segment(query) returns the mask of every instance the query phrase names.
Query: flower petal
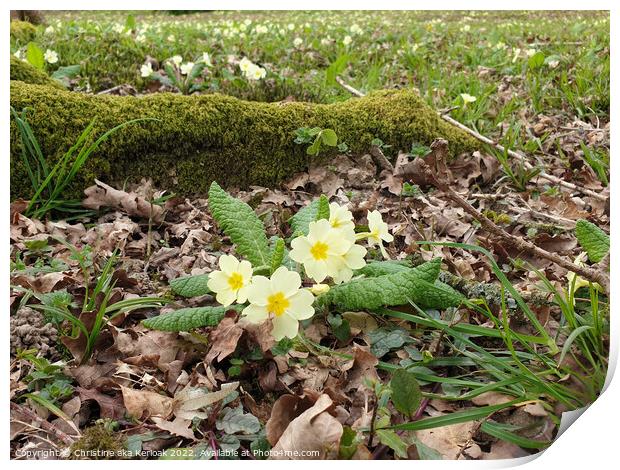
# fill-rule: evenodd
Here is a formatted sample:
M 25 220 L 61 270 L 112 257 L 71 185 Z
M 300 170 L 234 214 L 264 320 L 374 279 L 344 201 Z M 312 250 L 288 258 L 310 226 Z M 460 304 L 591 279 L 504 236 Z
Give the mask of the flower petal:
M 238 271 L 243 277 L 244 283 L 249 283 L 252 277 L 253 271 L 253 270 L 252 266 L 250 262 L 246 260 L 244 260 L 239 263 L 238 270 Z
M 284 338 L 284 337 L 293 338 L 297 336 L 299 327 L 298 320 L 285 313 L 284 314 L 277 316 L 273 319 L 273 329 L 271 333 L 275 340 L 278 341 Z
M 292 249 L 288 256 L 292 259 L 297 262 L 303 263 L 307 259 L 311 257 L 310 250 L 311 246 L 306 236 L 301 236 L 292 240 L 291 245 Z
M 214 292 L 218 292 L 230 288 L 228 281 L 228 276 L 221 271 L 214 271 L 209 274 L 209 279 L 207 283 L 208 288 Z
M 254 276 L 252 279 L 252 283 L 249 287 L 247 293 L 247 298 L 250 303 L 262 306 L 267 306 L 267 298 L 271 293 L 271 285 L 269 279 L 264 276 Z
M 297 272 L 289 271 L 285 266 L 281 266 L 271 275 L 271 286 L 272 292 L 283 292 L 286 298 L 292 295 L 301 287 L 301 277 Z
M 220 268 L 224 273 L 229 275 L 238 270 L 239 262 L 234 256 L 230 255 L 223 255 L 219 257 L 218 263 Z
M 254 323 L 261 323 L 267 319 L 269 315 L 267 309 L 264 307 L 252 304 L 243 309 L 242 314 L 245 318 L 247 318 L 249 322 Z
M 314 298 L 313 294 L 308 289 L 301 289 L 294 295 L 288 298 L 290 304 L 285 313 L 298 320 L 303 320 L 312 317 L 314 314 L 314 310 L 313 306 Z
M 216 298 L 217 302 L 224 306 L 228 306 L 230 305 L 236 300 L 237 296 L 236 292 L 235 292 L 230 289 L 224 289 L 226 290 L 222 290 L 217 293 Z

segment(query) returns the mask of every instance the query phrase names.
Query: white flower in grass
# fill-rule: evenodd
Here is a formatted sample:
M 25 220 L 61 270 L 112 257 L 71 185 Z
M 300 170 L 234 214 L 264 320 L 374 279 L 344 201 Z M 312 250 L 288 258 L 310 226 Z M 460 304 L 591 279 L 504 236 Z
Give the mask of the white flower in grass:
M 178 55 L 175 55 L 170 59 L 173 64 L 178 67 L 180 66 L 183 60 L 182 56 Z
M 181 74 L 186 75 L 190 74 L 195 65 L 193 62 L 188 62 L 186 63 L 181 65 L 180 68 Z
M 50 25 L 45 29 L 44 34 L 47 35 L 53 34 L 55 31 L 54 27 Z
M 150 77 L 153 72 L 152 65 L 150 62 L 146 63 L 141 66 L 140 71 L 141 77 L 145 78 Z
M 367 217 L 369 230 L 368 241 L 369 246 L 373 246 L 378 245 L 384 257 L 388 259 L 388 255 L 383 245 L 383 241 L 389 243 L 393 241 L 393 236 L 389 233 L 387 224 L 382 220 L 382 216 L 378 210 L 371 211 L 368 212 Z
M 235 302 L 244 303 L 247 299 L 249 286 L 251 285 L 253 271 L 250 262 L 244 260 L 240 261 L 232 255 L 221 255 L 218 261 L 220 271 L 214 271 L 209 274 L 209 279 L 207 284 L 210 290 L 216 293 L 216 300 L 225 307 Z
M 207 66 L 212 66 L 212 64 L 209 53 L 208 52 L 204 52 L 202 56 L 202 62 Z
M 17 58 L 21 60 L 25 60 L 24 53 L 22 50 L 17 50 L 13 55 Z
M 333 228 L 328 220 L 323 219 L 309 223 L 309 232 L 307 236 L 301 236 L 294 239 L 291 243 L 292 249 L 289 256 L 293 260 L 303 264 L 306 274 L 317 282 L 322 282 L 327 276 L 336 277 L 343 266 L 343 257 L 349 250 L 352 244 L 351 240 L 344 236 L 341 230 Z
M 278 341 L 285 337 L 292 338 L 297 337 L 299 326 L 299 321 L 310 318 L 314 315 L 314 309 L 312 305 L 314 301 L 314 295 L 307 289 L 301 289 L 301 279 L 298 273 L 291 271 L 284 267 L 279 267 L 272 275 L 270 280 L 264 276 L 255 276 L 248 291 L 248 300 L 251 304 L 242 311 L 242 315 L 251 323 L 262 323 L 271 316 L 273 324 L 272 336 Z
M 244 74 L 247 73 L 254 64 L 247 57 L 243 57 L 240 61 L 239 63 L 239 67 L 240 69 Z
M 329 221 L 332 227 L 338 229 L 350 230 L 353 231 L 355 226 L 353 219 L 352 213 L 348 210 L 346 206 L 341 206 L 335 202 L 329 203 L 330 212 Z
M 57 52 L 53 51 L 54 50 L 47 49 L 44 54 L 44 60 L 49 63 L 52 64 L 58 62 L 58 57 L 59 59 Z
M 246 78 L 250 80 L 258 81 L 266 76 L 266 70 L 263 68 L 253 63 L 245 74 Z
M 346 35 L 342 41 L 345 46 L 349 46 L 347 45 L 351 44 L 352 40 L 351 36 L 347 35 Z
M 464 106 L 465 106 L 469 103 L 472 103 L 476 101 L 478 99 L 474 96 L 470 95 L 466 93 L 461 93 L 460 96 L 463 101 Z
M 293 42 L 294 47 L 298 48 L 303 44 L 303 40 L 300 37 L 296 37 Z

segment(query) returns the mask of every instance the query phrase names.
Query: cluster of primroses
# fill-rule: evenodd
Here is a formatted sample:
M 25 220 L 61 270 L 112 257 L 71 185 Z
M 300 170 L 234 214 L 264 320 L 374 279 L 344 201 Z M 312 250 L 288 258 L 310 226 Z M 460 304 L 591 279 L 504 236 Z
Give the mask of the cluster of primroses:
M 330 203 L 330 218 L 311 222 L 308 234 L 292 239 L 289 257 L 302 265 L 307 276 L 316 283 L 310 288 L 303 288 L 300 274 L 283 266 L 277 268 L 270 278 L 260 275 L 253 275 L 253 268 L 249 261 L 240 261 L 232 255 L 222 255 L 218 261 L 220 269 L 209 274 L 208 288 L 216 294 L 216 300 L 224 306 L 249 303 L 242 311 L 242 315 L 251 323 L 262 323 L 271 317 L 273 322 L 272 336 L 277 340 L 297 337 L 299 321 L 312 317 L 314 313 L 314 295 L 329 291 L 329 286 L 321 283 L 329 276 L 335 284 L 349 281 L 353 276 L 353 271 L 365 265 L 366 248 L 355 242 L 366 238 L 368 246 L 378 246 L 385 258 L 389 257 L 382 243 L 394 241 L 378 210 L 367 212 L 368 232 L 356 233 L 352 214 L 346 207 Z

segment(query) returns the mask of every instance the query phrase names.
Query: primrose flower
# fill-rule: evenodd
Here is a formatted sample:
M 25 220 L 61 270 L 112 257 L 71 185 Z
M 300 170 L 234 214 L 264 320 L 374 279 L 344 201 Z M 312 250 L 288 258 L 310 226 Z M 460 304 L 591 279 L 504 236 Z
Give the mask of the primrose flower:
M 352 241 L 343 235 L 343 231 L 333 228 L 328 220 L 322 219 L 310 223 L 308 235 L 295 238 L 291 243 L 292 250 L 289 255 L 291 259 L 303 264 L 306 274 L 317 282 L 322 282 L 327 276 L 336 277 L 343 266 L 343 256 L 351 249 Z
M 202 62 L 207 66 L 212 66 L 212 64 L 209 53 L 208 52 L 204 52 L 202 58 Z
M 174 35 L 172 34 L 171 34 L 167 37 L 167 41 L 170 42 L 175 42 L 176 39 Z
M 330 286 L 327 284 L 322 284 L 318 283 L 313 285 L 309 288 L 312 293 L 313 294 L 317 296 L 326 293 L 330 290 Z
M 292 338 L 297 337 L 300 320 L 308 319 L 314 315 L 314 309 L 312 305 L 314 301 L 314 295 L 307 289 L 301 289 L 301 279 L 299 274 L 282 266 L 272 274 L 271 280 L 264 276 L 255 276 L 248 291 L 248 300 L 251 304 L 242 310 L 242 314 L 250 323 L 262 323 L 271 316 L 273 324 L 272 336 L 278 341 L 285 337 Z
M 253 271 L 250 262 L 244 260 L 240 261 L 232 255 L 221 255 L 218 261 L 220 270 L 211 272 L 209 278 L 207 285 L 211 291 L 216 292 L 216 300 L 224 306 L 230 305 L 234 302 L 243 303 L 247 300 L 248 289 L 251 284 Z
M 255 32 L 258 34 L 262 34 L 267 32 L 268 30 L 267 26 L 261 25 L 257 25 L 255 29 Z
M 183 60 L 182 56 L 179 55 L 175 55 L 170 59 L 175 66 L 179 67 L 181 64 Z
M 21 60 L 24 60 L 24 54 L 22 50 L 17 50 L 13 55 L 17 58 Z
M 352 40 L 351 36 L 347 35 L 346 35 L 342 41 L 345 46 L 349 46 L 347 45 L 351 44 Z
M 144 43 L 146 41 L 146 37 L 145 35 L 141 33 L 136 36 L 136 42 L 140 43 Z
M 303 40 L 299 37 L 296 37 L 293 42 L 294 47 L 298 48 L 299 47 L 303 44 Z
M 375 210 L 367 214 L 369 233 L 367 236 L 369 246 L 378 245 L 384 257 L 388 259 L 388 255 L 384 247 L 382 242 L 392 242 L 394 238 L 389 232 L 387 223 L 384 222 L 379 211 Z
M 329 222 L 333 228 L 349 230 L 353 231 L 355 226 L 352 214 L 345 206 L 341 206 L 334 202 L 329 204 L 330 213 Z
M 195 65 L 193 62 L 188 62 L 186 63 L 181 65 L 180 68 L 181 74 L 186 75 L 187 75 L 191 72 Z
M 240 60 L 239 65 L 240 70 L 245 74 L 246 73 L 247 73 L 254 64 L 246 57 L 244 57 Z
M 460 96 L 463 101 L 463 105 L 465 106 L 469 103 L 472 103 L 476 101 L 478 99 L 474 96 L 470 95 L 466 93 L 461 93 Z
M 57 52 L 53 51 L 54 50 L 47 49 L 44 54 L 44 60 L 47 62 L 51 64 L 58 62 L 58 56 Z
M 148 63 L 143 64 L 140 69 L 141 77 L 145 78 L 150 77 L 153 72 L 152 65 L 149 61 Z
M 355 24 L 351 26 L 350 31 L 353 34 L 361 34 L 363 31 L 361 27 L 359 25 Z
M 54 27 L 50 25 L 45 29 L 44 34 L 47 35 L 53 34 L 55 30 L 54 31 Z
M 250 68 L 248 70 L 245 74 L 246 78 L 247 78 L 251 80 L 259 80 L 265 77 L 266 75 L 266 70 L 263 68 L 255 64 L 251 64 Z

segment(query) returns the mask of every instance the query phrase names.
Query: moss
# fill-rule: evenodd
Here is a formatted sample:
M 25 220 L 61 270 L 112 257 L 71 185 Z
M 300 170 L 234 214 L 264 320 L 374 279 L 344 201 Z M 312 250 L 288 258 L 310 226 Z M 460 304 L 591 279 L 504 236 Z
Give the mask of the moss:
M 11 105 L 19 110 L 25 107 L 32 108 L 29 121 L 44 153 L 51 162 L 67 151 L 91 120 L 96 119 L 96 136 L 127 120 L 142 118 L 157 118 L 159 122 L 142 122 L 123 129 L 116 133 L 95 152 L 74 183 L 68 196 L 79 197 L 85 187 L 92 184 L 95 177 L 113 184 L 136 182 L 145 177 L 151 177 L 157 186 L 182 194 L 203 194 L 214 179 L 225 186 L 272 185 L 307 167 L 312 157 L 305 154 L 306 146 L 294 144 L 294 130 L 304 126 L 335 129 L 340 141 L 348 143 L 353 155 L 368 151 L 373 138 L 378 137 L 395 149 L 409 149 L 413 141 L 428 145 L 437 137 L 447 138 L 454 153 L 478 148 L 477 142 L 459 130 L 442 121 L 413 91 L 384 91 L 372 93 L 364 98 L 331 104 L 251 102 L 217 94 L 190 96 L 162 93 L 142 97 L 96 96 L 57 90 L 50 87 L 11 82 Z M 11 190 L 15 197 L 27 197 L 29 190 L 25 170 L 21 165 L 19 137 L 13 122 L 11 128 Z
M 10 22 L 10 38 L 14 41 L 20 43 L 26 43 L 33 40 L 37 33 L 37 29 L 34 25 L 29 22 L 16 20 Z
M 46 85 L 59 89 L 65 89 L 59 82 L 48 76 L 45 72 L 34 67 L 27 62 L 19 59 L 11 54 L 10 61 L 10 80 L 17 80 L 31 84 Z
M 70 450 L 70 459 L 81 460 L 106 460 L 123 458 L 127 453 L 123 439 L 115 433 L 110 423 L 98 422 L 95 425 L 85 429 L 82 434 L 79 440 L 72 444 Z

